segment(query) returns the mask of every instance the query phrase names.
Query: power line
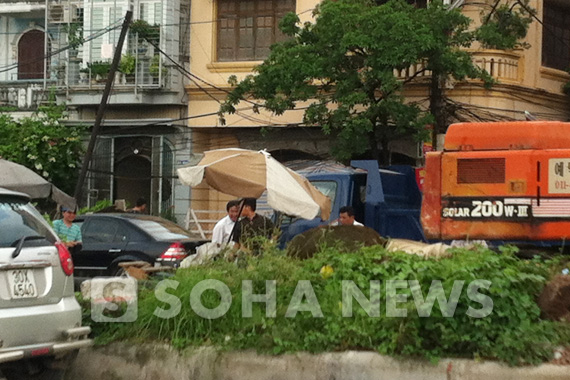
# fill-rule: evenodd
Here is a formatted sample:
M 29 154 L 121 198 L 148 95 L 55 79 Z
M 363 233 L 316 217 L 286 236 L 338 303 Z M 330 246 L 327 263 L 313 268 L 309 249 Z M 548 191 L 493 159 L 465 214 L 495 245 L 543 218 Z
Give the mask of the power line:
M 178 26 L 189 25 L 210 24 L 217 23 L 217 22 L 230 19 L 233 20 L 239 20 L 239 17 L 235 16 L 237 17 L 229 17 L 222 19 L 219 18 L 206 21 L 194 21 L 182 23 L 177 23 L 163 24 L 160 26 Z M 315 8 L 311 8 L 296 14 L 298 16 L 302 15 L 309 12 L 314 11 Z M 264 17 L 263 15 L 260 17 Z
M 71 45 L 67 45 L 48 54 L 29 61 L 23 62 L 16 62 L 9 65 L 4 66 L 0 67 L 0 73 L 10 71 L 17 68 L 21 65 L 26 65 L 34 63 L 41 61 L 44 61 L 69 49 L 73 47 Z M 98 32 L 88 37 L 84 41 L 84 43 L 93 40 L 102 36 L 107 33 L 120 27 L 121 25 L 112 26 L 116 23 L 114 23 L 107 27 L 99 30 Z
M 199 84 L 196 82 L 198 81 L 226 94 L 231 94 L 231 91 L 225 89 L 208 82 L 187 70 L 187 69 L 177 62 L 159 47 L 152 43 L 151 43 L 159 53 L 163 55 L 176 66 L 179 71 L 187 75 L 190 80 L 202 91 L 217 102 L 221 104 L 221 102 L 206 90 Z M 264 107 L 263 105 L 246 99 L 242 99 L 242 100 L 255 106 L 256 107 Z
M 23 33 L 22 31 L 19 31 L 15 32 L 0 32 L 0 35 L 19 35 Z M 83 32 L 89 32 L 98 31 L 101 29 L 83 29 Z M 43 27 L 48 31 L 54 31 L 54 28 L 47 28 Z M 41 27 L 43 25 L 37 25 Z M 63 24 L 66 25 L 68 24 Z M 29 31 L 28 29 L 27 31 Z
M 198 81 L 227 94 L 231 94 L 231 91 L 225 89 L 208 82 L 189 71 L 179 63 L 177 62 L 159 47 L 152 43 L 151 43 L 159 53 L 163 55 L 174 64 L 176 68 L 190 80 L 203 92 L 209 97 L 219 104 L 221 104 L 221 101 L 213 95 L 206 89 L 199 84 Z M 270 126 L 271 125 L 276 126 L 289 125 L 287 124 L 278 124 L 259 119 L 253 116 L 245 115 L 236 110 L 236 114 L 247 120 Z M 255 109 L 257 107 L 268 108 L 264 105 L 247 99 L 241 98 L 242 101 L 254 105 L 251 109 Z M 293 108 L 292 110 L 297 110 L 306 109 L 307 107 Z M 293 123 L 291 124 L 299 125 L 299 123 Z
M 555 33 L 552 29 L 536 16 L 534 12 L 530 9 L 523 3 L 519 0 L 518 0 L 514 3 L 516 4 L 517 3 L 537 21 L 542 26 L 544 30 L 546 30 L 553 36 L 561 42 L 566 46 L 566 48 L 570 49 L 570 45 L 559 35 Z

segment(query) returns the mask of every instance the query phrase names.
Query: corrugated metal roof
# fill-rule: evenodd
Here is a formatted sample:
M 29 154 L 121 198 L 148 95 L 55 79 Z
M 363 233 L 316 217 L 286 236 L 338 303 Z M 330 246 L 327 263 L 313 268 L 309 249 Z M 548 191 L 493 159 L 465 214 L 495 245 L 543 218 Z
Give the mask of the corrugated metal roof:
M 316 174 L 331 173 L 352 174 L 359 173 L 365 173 L 367 172 L 361 169 L 357 169 L 347 166 L 335 161 L 306 160 L 296 160 L 292 161 L 288 161 L 283 164 L 302 175 Z

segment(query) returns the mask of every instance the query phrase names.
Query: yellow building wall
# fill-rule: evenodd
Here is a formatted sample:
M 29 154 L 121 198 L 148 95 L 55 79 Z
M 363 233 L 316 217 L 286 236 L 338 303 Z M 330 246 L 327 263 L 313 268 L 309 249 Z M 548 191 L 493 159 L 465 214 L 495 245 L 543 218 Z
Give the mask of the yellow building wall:
M 215 0 L 194 0 L 191 5 L 190 60 L 190 71 L 205 82 L 197 81 L 187 87 L 189 98 L 189 116 L 196 116 L 214 112 L 215 114 L 219 109 L 219 104 L 225 97 L 225 91 L 229 90 L 228 80 L 230 76 L 235 75 L 240 80 L 252 72 L 253 67 L 262 62 L 216 62 L 216 25 L 214 21 L 217 13 Z M 240 111 L 238 115 L 225 115 L 226 121 L 226 127 L 245 127 L 275 125 L 283 125 L 293 123 L 297 123 L 302 120 L 303 111 L 290 111 L 281 116 L 276 116 L 261 110 L 259 114 L 253 112 L 250 104 L 243 102 L 236 108 Z M 312 16 L 312 11 L 317 3 L 313 0 L 298 0 L 296 4 L 296 11 L 302 22 L 310 20 Z M 190 119 L 189 127 L 222 127 L 218 115 Z M 214 97 L 207 95 L 204 90 Z
M 568 120 L 570 116 L 567 98 L 561 91 L 561 86 L 570 79 L 570 75 L 561 71 L 547 68 L 541 66 L 542 42 L 542 26 L 536 20 L 531 24 L 526 40 L 531 45 L 530 49 L 520 49 L 509 52 L 480 49 L 473 50 L 474 60 L 482 67 L 486 68 L 498 80 L 492 91 L 487 91 L 476 83 L 467 90 L 465 84 L 454 86 L 452 82 L 446 94 L 460 102 L 490 108 L 499 112 L 507 108 L 505 116 L 520 119 L 524 118 L 524 111 L 537 112 L 545 118 Z M 189 116 L 197 116 L 212 113 L 210 116 L 198 117 L 189 121 L 190 127 L 255 127 L 271 125 L 276 126 L 299 122 L 302 118 L 302 111 L 290 111 L 281 116 L 275 116 L 261 110 L 260 114 L 254 113 L 250 104 L 243 102 L 237 107 L 239 111 L 237 115 L 225 115 L 226 122 L 224 126 L 215 114 L 229 89 L 228 80 L 231 75 L 235 75 L 239 81 L 252 72 L 253 67 L 261 62 L 216 62 L 216 0 L 193 0 L 191 7 L 191 33 L 190 62 L 191 72 L 205 82 L 197 81 L 187 87 L 189 98 Z M 489 12 L 496 0 L 465 0 L 462 12 L 473 20 L 473 27 L 481 23 L 481 10 Z M 313 0 L 298 0 L 295 11 L 304 22 L 312 19 L 312 11 L 318 2 Z M 543 19 L 543 0 L 532 0 L 529 5 L 537 10 L 537 18 Z M 427 93 L 427 88 L 422 91 L 422 97 Z
M 531 47 L 508 52 L 477 48 L 474 52 L 475 61 L 492 73 L 497 82 L 490 90 L 486 90 L 477 83 L 461 84 L 449 90 L 448 94 L 453 100 L 479 107 L 483 107 L 509 118 L 520 120 L 525 120 L 524 111 L 528 111 L 539 119 L 552 120 L 570 120 L 570 103 L 567 96 L 563 94 L 561 89 L 564 84 L 570 80 L 570 75 L 566 72 L 549 68 L 542 66 L 542 25 L 535 19 L 530 26 L 525 40 Z M 489 12 L 496 0 L 466 0 L 463 12 L 474 21 L 474 25 L 481 25 L 481 3 L 486 3 L 484 11 Z M 543 20 L 543 0 L 531 0 L 529 5 L 538 11 L 536 16 L 539 20 Z

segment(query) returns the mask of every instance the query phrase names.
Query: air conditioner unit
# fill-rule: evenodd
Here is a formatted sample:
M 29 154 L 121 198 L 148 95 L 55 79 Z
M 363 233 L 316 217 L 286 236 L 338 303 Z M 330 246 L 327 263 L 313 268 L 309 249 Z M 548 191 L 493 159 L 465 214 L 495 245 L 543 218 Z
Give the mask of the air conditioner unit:
M 48 21 L 51 23 L 68 23 L 72 22 L 77 21 L 78 17 L 77 10 L 77 5 L 69 4 L 55 4 L 50 7 L 48 14 Z

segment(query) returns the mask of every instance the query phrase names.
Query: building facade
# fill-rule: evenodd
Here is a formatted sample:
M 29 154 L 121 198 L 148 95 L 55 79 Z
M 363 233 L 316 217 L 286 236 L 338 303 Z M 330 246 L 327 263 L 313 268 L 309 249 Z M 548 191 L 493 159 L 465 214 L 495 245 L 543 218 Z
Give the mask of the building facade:
M 189 126 L 192 131 L 192 151 L 196 152 L 225 147 L 239 147 L 251 149 L 266 149 L 282 160 L 311 157 L 329 158 L 329 141 L 317 128 L 301 128 L 294 126 L 302 120 L 302 111 L 290 111 L 281 116 L 276 116 L 245 106 L 233 115 L 225 115 L 225 125 L 216 114 L 230 87 L 227 80 L 234 74 L 239 81 L 249 74 L 268 54 L 268 45 L 283 38 L 278 30 L 279 19 L 285 13 L 292 11 L 298 14 L 302 22 L 311 20 L 315 0 L 280 1 L 274 0 L 192 0 L 191 22 L 190 69 L 196 77 L 187 87 Z M 548 120 L 570 120 L 568 97 L 562 91 L 562 86 L 570 80 L 570 76 L 565 70 L 570 67 L 570 2 L 563 0 L 532 0 L 529 5 L 538 11 L 526 38 L 529 48 L 506 51 L 473 48 L 472 55 L 475 63 L 489 72 L 497 83 L 490 89 L 486 89 L 480 81 L 448 82 L 444 91 L 448 101 L 448 120 L 450 124 L 459 121 L 504 120 L 523 120 L 527 117 Z M 192 207 L 199 210 L 222 209 L 228 197 L 201 186 L 192 192 Z M 446 3 L 459 8 L 476 23 L 481 23 L 481 11 L 491 11 L 497 0 L 451 0 Z M 425 72 L 404 89 L 407 100 L 417 102 L 429 96 L 429 72 Z M 406 156 L 413 162 L 421 163 L 422 149 L 412 142 L 400 141 L 390 147 L 392 155 Z M 423 67 L 419 64 L 397 74 L 404 79 L 414 74 Z M 430 1 L 416 1 L 415 6 L 426 6 Z M 261 133 L 267 128 L 272 129 L 268 134 Z
M 6 0 L 0 6 L 0 106 L 16 115 L 29 115 L 43 101 L 48 100 L 44 89 L 52 83 L 51 68 L 48 60 L 44 60 L 44 56 L 50 51 L 51 40 L 45 29 L 45 16 L 46 10 L 45 1 L 28 1 Z
M 496 82 L 489 90 L 485 89 L 480 82 L 474 81 L 447 84 L 446 93 L 456 110 L 449 113 L 449 123 L 460 121 L 524 120 L 529 116 L 541 120 L 553 120 L 570 121 L 569 99 L 562 91 L 563 85 L 570 80 L 570 76 L 567 71 L 570 67 L 570 2 L 562 0 L 531 0 L 529 5 L 537 11 L 525 40 L 529 47 L 511 51 L 493 50 L 479 48 L 472 50 L 472 56 L 475 63 L 489 72 Z M 476 23 L 480 23 L 482 4 L 488 13 L 496 1 L 484 1 L 464 0 L 462 8 L 464 14 L 470 17 Z M 420 85 L 410 86 L 409 93 L 411 100 L 420 96 L 425 96 L 426 92 Z
M 104 118 L 84 187 L 84 205 L 93 206 L 97 201 L 125 199 L 132 207 L 138 198 L 146 198 L 151 214 L 174 216 L 178 219 L 183 218 L 188 207 L 189 189 L 185 186 L 177 186 L 174 174 L 175 163 L 188 161 L 189 152 L 189 130 L 186 126 L 187 102 L 184 71 L 188 65 L 189 34 L 189 2 L 176 0 L 48 0 L 47 23 L 49 32 L 57 42 L 58 54 L 52 59 L 57 68 L 57 89 L 58 101 L 66 104 L 70 114 L 69 123 L 93 126 L 120 33 L 123 20 L 128 10 L 133 12 L 133 26 L 138 25 L 139 29 L 130 29 L 122 50 L 119 70 L 115 75 Z M 151 37 L 143 38 L 132 30 L 140 30 Z
M 193 161 L 191 154 L 226 147 L 266 149 L 283 161 L 301 158 L 329 159 L 329 139 L 316 127 L 299 127 L 303 110 L 294 110 L 277 117 L 246 104 L 233 115 L 225 115 L 225 123 L 221 122 L 217 111 L 231 88 L 227 80 L 233 75 L 242 80 L 268 55 L 270 45 L 284 38 L 278 30 L 279 18 L 291 11 L 297 13 L 302 21 L 310 21 L 317 0 L 73 0 L 5 1 L 0 5 L 0 105 L 29 112 L 47 98 L 47 89 L 56 89 L 59 101 L 67 104 L 71 116 L 69 122 L 92 126 L 120 31 L 121 22 L 127 10 L 133 10 L 135 20 L 142 20 L 157 33 L 156 42 L 162 53 L 137 34 L 130 33 L 123 49 L 120 70 L 116 77 L 85 187 L 86 205 L 93 205 L 100 199 L 125 199 L 132 204 L 139 197 L 148 198 L 154 215 L 174 211 L 179 222 L 185 219 L 191 202 L 193 210 L 222 210 L 229 197 L 204 188 L 191 189 L 178 184 L 174 170 Z M 489 90 L 477 81 L 447 82 L 445 90 L 448 101 L 448 121 L 521 120 L 527 117 L 548 120 L 570 120 L 570 107 L 561 87 L 570 80 L 570 3 L 564 0 L 531 0 L 530 6 L 538 11 L 526 38 L 529 48 L 506 51 L 473 48 L 472 55 L 475 63 L 489 72 L 497 83 Z M 480 22 L 481 11 L 490 11 L 497 0 L 452 0 L 475 22 Z M 393 156 L 406 157 L 412 162 L 421 163 L 422 151 L 415 143 L 401 141 L 390 146 Z M 427 99 L 429 72 L 425 72 L 405 88 L 408 101 Z M 419 64 L 397 74 L 403 79 L 422 69 Z M 198 218 L 213 221 L 218 218 L 210 213 Z M 416 6 L 424 6 L 429 2 L 417 0 Z

